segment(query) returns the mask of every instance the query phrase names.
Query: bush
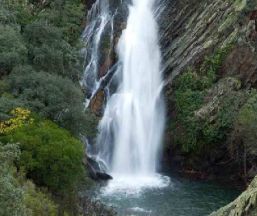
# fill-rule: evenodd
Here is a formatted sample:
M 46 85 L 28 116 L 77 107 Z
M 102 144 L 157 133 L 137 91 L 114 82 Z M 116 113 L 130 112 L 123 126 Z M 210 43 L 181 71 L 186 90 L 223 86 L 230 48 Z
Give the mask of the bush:
M 11 111 L 17 107 L 24 107 L 24 103 L 18 99 L 16 99 L 10 94 L 6 93 L 0 97 L 0 121 L 4 121 L 7 120 L 12 117 L 11 112 Z
M 82 29 L 82 25 L 81 25 L 85 16 L 85 7 L 81 2 L 80 0 L 64 0 L 62 1 L 56 0 L 51 3 L 49 8 L 38 15 L 42 19 L 49 20 L 52 25 L 56 26 L 62 30 L 64 34 L 64 37 L 66 41 L 73 45 L 77 43 L 80 37 Z
M 14 177 L 17 172 L 13 165 L 14 160 L 19 158 L 20 151 L 17 145 L 11 144 L 4 145 L 0 142 L 0 216 L 27 216 L 27 211 L 26 207 L 24 203 L 24 198 L 23 196 L 24 192 L 20 186 L 18 180 Z
M 8 16 L 4 19 L 5 21 L 5 23 L 12 24 L 20 25 L 22 29 L 26 24 L 27 24 L 33 19 L 32 12 L 32 8 L 30 4 L 29 4 L 27 0 L 18 0 L 20 1 L 14 0 L 2 0 L 1 5 L 3 10 L 4 10 L 8 13 L 4 13 Z M 0 17 L 0 21 L 1 23 L 1 19 Z
M 4 75 L 9 73 L 15 66 L 21 64 L 25 62 L 27 58 L 27 50 L 25 46 L 22 41 L 20 33 L 14 28 L 9 26 L 5 26 L 0 24 L 0 77 Z
M 94 116 L 89 113 L 85 113 L 83 104 L 84 98 L 83 94 L 79 86 L 76 86 L 71 80 L 42 72 L 35 72 L 32 67 L 27 66 L 25 67 L 20 67 L 15 69 L 8 79 L 9 81 L 11 92 L 15 98 L 22 102 L 29 109 L 37 113 L 46 118 L 49 118 L 63 127 L 69 130 L 76 135 L 85 134 L 90 135 L 95 128 L 96 122 Z
M 68 77 L 74 81 L 78 81 L 82 72 L 81 55 L 77 48 L 72 47 L 68 42 L 63 39 L 63 34 L 61 29 L 55 26 L 51 25 L 46 21 L 40 20 L 26 26 L 24 36 L 26 39 L 28 46 L 29 54 L 29 58 L 34 67 L 38 70 L 43 70 L 50 73 L 60 75 L 64 77 Z
M 4 145 L 0 142 L 0 215 L 3 216 L 57 216 L 57 208 L 53 201 L 44 193 L 37 189 L 33 183 L 24 179 L 23 175 L 17 172 L 16 168 L 14 166 L 14 161 L 19 159 L 21 152 L 18 144 L 8 144 Z
M 10 142 L 20 142 L 21 156 L 19 163 L 19 167 L 24 167 L 28 177 L 32 178 L 37 185 L 46 186 L 52 191 L 57 192 L 61 192 L 73 187 L 77 182 L 82 172 L 83 147 L 81 142 L 72 137 L 68 131 L 60 128 L 55 124 L 49 121 L 37 119 L 35 123 L 26 125 L 24 127 L 17 129 L 1 138 L 5 143 Z
M 205 59 L 201 66 L 196 70 L 189 69 L 181 75 L 175 80 L 175 98 L 174 96 L 176 113 L 175 132 L 175 142 L 182 150 L 184 152 L 188 153 L 193 152 L 198 153 L 207 148 L 209 148 L 224 139 L 228 132 L 232 129 L 234 121 L 240 108 L 245 97 L 244 93 L 233 91 L 233 89 L 228 89 L 229 94 L 222 97 L 219 96 L 216 89 L 225 87 L 227 83 L 215 83 L 216 79 L 216 75 L 225 57 L 232 46 L 229 46 L 223 49 L 217 50 L 215 54 L 210 57 Z M 198 117 L 196 113 L 199 109 L 205 106 L 212 106 L 212 104 L 207 104 L 213 100 L 215 98 L 219 100 L 215 102 L 218 107 L 214 112 L 216 113 L 209 114 L 207 118 L 203 119 Z M 231 83 L 237 83 L 233 78 Z M 228 94 L 225 88 L 225 94 Z
M 50 198 L 50 196 L 45 193 L 44 193 L 37 188 L 36 187 L 31 181 L 26 181 L 23 185 L 24 195 L 24 205 L 25 205 L 27 209 L 28 215 L 35 216 L 56 216 L 58 215 L 57 206 Z

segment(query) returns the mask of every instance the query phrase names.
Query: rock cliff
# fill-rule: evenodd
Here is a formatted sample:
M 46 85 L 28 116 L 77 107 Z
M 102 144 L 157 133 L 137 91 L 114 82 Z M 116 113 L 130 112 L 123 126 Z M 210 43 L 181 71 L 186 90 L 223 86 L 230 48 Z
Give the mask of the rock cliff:
M 166 149 L 167 157 L 183 168 L 185 172 L 201 173 L 200 176 L 215 177 L 220 176 L 231 180 L 240 179 L 247 181 L 257 174 L 256 164 L 256 152 L 252 142 L 243 135 L 250 132 L 256 121 L 241 121 L 247 114 L 246 107 L 253 106 L 254 102 L 249 105 L 249 100 L 254 100 L 257 77 L 257 0 L 239 0 L 235 1 L 227 0 L 199 0 L 185 1 L 168 1 L 167 6 L 160 19 L 161 27 L 161 44 L 163 52 L 165 76 L 167 83 L 165 91 L 167 103 L 168 113 L 166 140 Z M 250 139 L 256 139 L 252 135 Z

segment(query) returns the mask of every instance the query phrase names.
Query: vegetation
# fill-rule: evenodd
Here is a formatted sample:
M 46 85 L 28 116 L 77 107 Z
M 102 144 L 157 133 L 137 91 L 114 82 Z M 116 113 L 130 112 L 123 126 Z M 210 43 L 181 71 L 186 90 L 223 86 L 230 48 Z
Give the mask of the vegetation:
M 33 123 L 27 124 L 9 133 L 2 137 L 2 141 L 5 143 L 11 141 L 15 143 L 19 141 L 21 150 L 21 157 L 17 167 L 23 167 L 28 176 L 37 184 L 46 187 L 52 191 L 62 191 L 70 188 L 75 184 L 76 184 L 79 177 L 82 173 L 82 168 L 83 148 L 81 143 L 70 135 L 68 131 L 60 128 L 50 121 L 40 119 L 36 119 Z
M 82 64 L 80 52 L 81 47 L 80 45 L 81 23 L 83 22 L 85 6 L 80 0 L 46 1 L 29 1 L 25 0 L 17 1 L 2 0 L 0 8 L 0 89 L 1 111 L 1 119 L 7 118 L 10 110 L 18 106 L 26 108 L 34 112 L 39 113 L 41 117 L 50 119 L 73 133 L 73 135 L 78 136 L 88 134 L 92 134 L 92 128 L 87 125 L 97 121 L 92 114 L 84 112 L 83 102 L 84 98 L 79 83 L 82 70 Z
M 83 161 L 84 153 L 83 144 L 77 139 L 84 135 L 91 136 L 95 135 L 97 119 L 93 114 L 84 110 L 84 96 L 79 84 L 82 70 L 80 35 L 82 30 L 82 23 L 85 16 L 85 5 L 83 0 L 56 0 L 52 1 L 30 0 L 0 0 L 0 145 L 0 215 L 9 216 L 33 216 L 78 215 L 78 198 L 77 189 L 80 182 L 87 181 Z
M 57 216 L 57 207 L 50 198 L 48 194 L 43 192 L 36 188 L 34 184 L 23 177 L 22 173 L 18 172 L 14 165 L 14 161 L 18 160 L 20 156 L 21 152 L 18 144 L 8 144 L 4 145 L 0 142 L 0 173 L 1 171 L 0 180 L 0 215 L 9 216 L 19 215 L 20 216 L 25 216 L 29 215 L 36 216 Z
M 233 112 L 234 106 L 230 106 L 232 102 L 238 103 L 234 100 L 237 96 L 230 98 L 225 98 L 222 107 L 219 107 L 219 111 L 214 119 L 210 119 L 209 116 L 205 118 L 197 116 L 197 112 L 206 102 L 207 97 L 211 97 L 210 91 L 215 91 L 215 89 L 211 90 L 216 80 L 216 76 L 224 58 L 230 48 L 225 48 L 218 51 L 212 56 L 204 61 L 200 68 L 195 70 L 189 69 L 175 80 L 175 97 L 174 99 L 177 113 L 175 125 L 175 141 L 178 146 L 179 144 L 184 152 L 199 152 L 209 144 L 213 144 L 223 139 L 226 134 L 226 130 L 230 127 L 233 121 Z M 213 104 L 209 104 L 210 107 Z
M 254 169 L 256 166 L 257 149 L 256 142 L 257 137 L 256 133 L 257 125 L 257 95 L 256 90 L 251 90 L 249 93 L 248 99 L 241 108 L 238 113 L 238 116 L 234 124 L 234 128 L 230 138 L 230 153 L 233 158 L 239 163 L 240 167 L 240 172 L 244 178 L 244 181 L 247 183 L 249 179 L 247 178 L 253 178 L 251 172 L 247 173 L 249 169 Z

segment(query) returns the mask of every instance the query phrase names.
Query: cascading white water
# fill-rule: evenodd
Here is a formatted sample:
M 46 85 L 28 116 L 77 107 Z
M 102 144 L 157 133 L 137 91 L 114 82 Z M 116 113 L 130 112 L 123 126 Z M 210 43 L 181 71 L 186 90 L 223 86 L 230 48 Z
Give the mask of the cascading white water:
M 113 41 L 113 22 L 114 16 L 110 14 L 109 7 L 109 0 L 96 0 L 91 9 L 88 13 L 87 20 L 87 25 L 83 33 L 82 38 L 84 42 L 86 48 L 84 49 L 85 61 L 86 64 L 83 79 L 81 83 L 86 89 L 89 94 L 88 97 L 87 106 L 89 103 L 91 98 L 98 89 L 100 84 L 100 80 L 98 70 L 99 72 L 99 64 L 101 55 L 101 44 L 102 40 L 110 40 L 110 46 L 109 50 L 111 50 L 112 45 Z
M 161 61 L 161 56 L 158 41 L 158 27 L 154 15 L 153 9 L 155 0 L 133 0 L 129 10 L 129 15 L 126 28 L 123 32 L 118 45 L 118 51 L 121 68 L 119 87 L 116 93 L 112 95 L 107 104 L 104 115 L 99 127 L 100 133 L 98 139 L 99 153 L 98 157 L 106 162 L 110 172 L 114 179 L 115 184 L 120 184 L 121 187 L 148 186 L 152 184 L 155 179 L 158 160 L 158 155 L 160 148 L 164 125 L 164 105 L 162 97 L 162 77 L 160 65 Z M 110 148 L 110 141 L 112 146 Z
M 122 78 L 120 88 L 117 94 L 113 96 L 111 103 L 116 113 L 117 129 L 115 132 L 115 145 L 112 166 L 112 173 L 123 173 L 131 175 L 146 175 L 153 174 L 156 170 L 156 165 L 159 146 L 161 141 L 164 119 L 164 114 L 163 103 L 160 96 L 162 85 L 160 65 L 160 51 L 158 43 L 158 29 L 154 17 L 152 9 L 154 1 L 150 0 L 134 0 L 130 10 L 126 29 L 123 33 L 118 46 L 119 57 L 122 64 Z

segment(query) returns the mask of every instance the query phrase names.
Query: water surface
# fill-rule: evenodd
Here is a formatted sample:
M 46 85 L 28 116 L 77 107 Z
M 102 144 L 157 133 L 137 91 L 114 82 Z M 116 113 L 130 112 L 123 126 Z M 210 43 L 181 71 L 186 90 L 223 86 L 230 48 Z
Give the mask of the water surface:
M 146 187 L 141 190 L 130 188 L 126 191 L 122 186 L 120 191 L 115 187 L 111 181 L 107 186 L 97 186 L 95 189 L 95 197 L 106 204 L 114 207 L 120 216 L 188 216 L 205 216 L 232 201 L 239 193 L 239 191 L 230 188 L 226 188 L 215 184 L 198 181 L 194 181 L 176 177 L 170 177 L 169 180 L 168 185 L 164 185 L 167 183 L 167 178 L 163 178 L 163 184 L 160 183 L 160 187 Z

